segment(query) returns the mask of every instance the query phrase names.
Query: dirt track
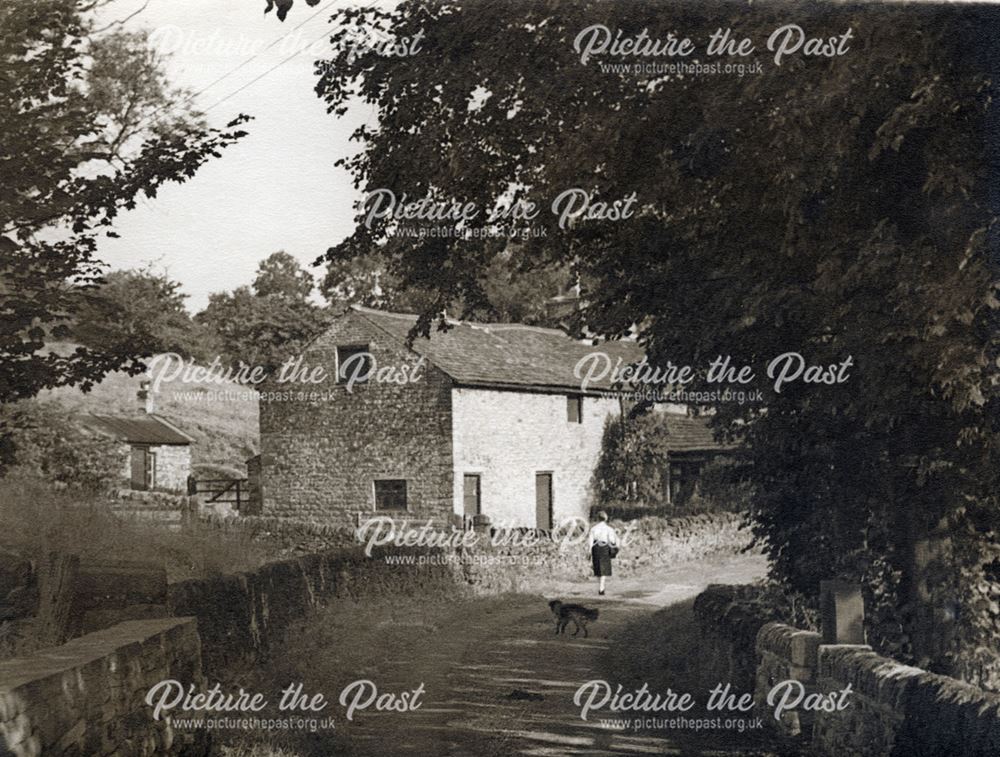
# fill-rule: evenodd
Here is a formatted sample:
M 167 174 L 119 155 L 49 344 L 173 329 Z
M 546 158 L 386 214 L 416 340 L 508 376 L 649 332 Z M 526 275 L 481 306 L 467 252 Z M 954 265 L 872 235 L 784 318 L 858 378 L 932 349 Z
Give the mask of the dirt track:
M 703 701 L 708 688 L 717 683 L 697 680 L 698 633 L 691 613 L 691 599 L 710 582 L 747 582 L 763 575 L 764 561 L 756 556 L 737 556 L 702 564 L 680 566 L 648 576 L 612 581 L 608 596 L 598 598 L 594 581 L 565 582 L 539 587 L 541 595 L 516 595 L 470 603 L 457 602 L 436 613 L 430 633 L 419 618 L 412 632 L 420 634 L 419 655 L 412 648 L 388 649 L 364 675 L 378 682 L 380 690 L 408 690 L 423 682 L 425 691 L 420 709 L 408 713 L 366 711 L 356 714 L 352 723 L 339 718 L 336 733 L 312 739 L 311 753 L 366 755 L 536 755 L 650 755 L 767 754 L 768 733 L 751 730 L 739 734 L 735 725 L 706 729 L 634 728 L 634 719 L 622 726 L 629 713 L 597 713 L 583 721 L 572 697 L 583 683 L 599 678 L 630 691 L 647 682 L 651 691 L 689 691 Z M 544 600 L 556 597 L 599 608 L 601 615 L 588 637 L 554 636 L 554 625 Z M 601 718 L 617 719 L 617 728 L 601 723 Z M 405 628 L 405 619 L 393 629 Z M 687 717 L 700 717 L 695 709 Z

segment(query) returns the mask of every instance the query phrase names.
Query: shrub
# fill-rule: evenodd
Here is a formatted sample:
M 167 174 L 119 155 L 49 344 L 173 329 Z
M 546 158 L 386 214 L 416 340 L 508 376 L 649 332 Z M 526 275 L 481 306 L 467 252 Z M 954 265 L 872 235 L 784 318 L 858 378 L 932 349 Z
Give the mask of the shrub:
M 594 489 L 598 503 L 610 503 L 622 501 L 633 503 L 652 503 L 662 501 L 666 489 L 664 478 L 668 463 L 668 443 L 663 417 L 655 413 L 647 413 L 633 417 L 610 417 L 606 422 L 603 436 L 601 453 L 594 477 Z
M 699 484 L 692 496 L 677 508 L 677 512 L 684 513 L 715 512 L 715 511 L 746 512 L 750 509 L 753 493 L 752 486 L 743 475 L 743 470 L 731 457 L 721 456 L 707 462 L 701 469 Z
M 12 431 L 10 439 L 12 445 L 10 474 L 16 476 L 34 476 L 51 483 L 56 487 L 89 492 L 100 492 L 111 488 L 123 478 L 127 463 L 127 450 L 108 438 L 92 435 L 80 429 L 72 414 L 31 400 L 9 408 L 5 412 Z

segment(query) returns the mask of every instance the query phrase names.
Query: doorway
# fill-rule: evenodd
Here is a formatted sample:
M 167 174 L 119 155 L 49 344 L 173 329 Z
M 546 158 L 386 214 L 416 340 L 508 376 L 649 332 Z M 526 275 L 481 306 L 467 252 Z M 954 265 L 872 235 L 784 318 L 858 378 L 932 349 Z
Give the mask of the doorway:
M 463 477 L 463 512 L 466 517 L 471 517 L 482 514 L 481 495 L 481 477 L 477 474 L 465 474 Z
M 551 530 L 553 525 L 553 475 L 550 471 L 536 474 L 536 528 L 543 530 Z
M 141 491 L 153 491 L 156 486 L 156 455 L 146 446 L 131 446 L 131 463 L 130 467 L 131 477 L 131 489 Z

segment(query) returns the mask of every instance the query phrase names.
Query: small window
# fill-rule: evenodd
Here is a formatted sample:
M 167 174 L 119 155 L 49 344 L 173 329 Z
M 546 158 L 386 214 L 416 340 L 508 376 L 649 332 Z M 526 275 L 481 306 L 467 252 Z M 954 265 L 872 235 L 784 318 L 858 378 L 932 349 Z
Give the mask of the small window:
M 407 489 L 406 480 L 396 479 L 392 480 L 378 480 L 374 481 L 375 505 L 375 510 L 400 510 L 405 511 L 407 507 Z
M 358 384 L 367 382 L 371 373 L 372 359 L 368 349 L 368 345 L 360 345 L 358 346 L 343 346 L 337 347 L 337 383 L 349 383 Z
M 583 397 L 581 396 L 571 395 L 567 397 L 567 421 L 571 423 L 582 423 Z

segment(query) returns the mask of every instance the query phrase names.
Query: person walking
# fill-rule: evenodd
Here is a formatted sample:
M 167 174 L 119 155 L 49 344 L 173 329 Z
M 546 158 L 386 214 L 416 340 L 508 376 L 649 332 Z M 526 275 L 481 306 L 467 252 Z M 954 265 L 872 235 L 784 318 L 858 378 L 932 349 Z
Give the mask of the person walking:
M 590 529 L 588 537 L 588 546 L 591 556 L 594 574 L 599 578 L 599 595 L 605 595 L 606 578 L 612 575 L 612 559 L 618 554 L 619 544 L 617 533 L 608 523 L 609 518 L 607 513 L 603 510 L 598 513 L 598 522 Z

